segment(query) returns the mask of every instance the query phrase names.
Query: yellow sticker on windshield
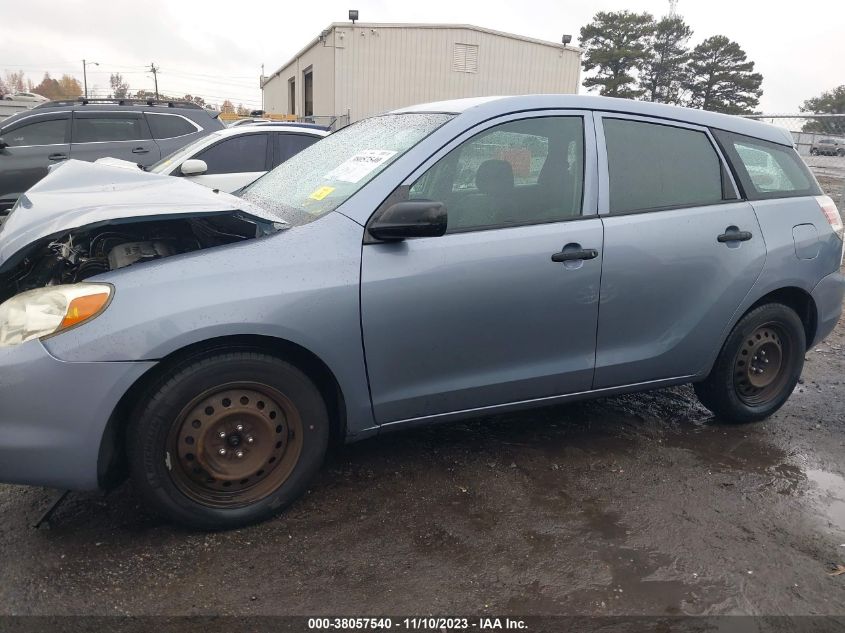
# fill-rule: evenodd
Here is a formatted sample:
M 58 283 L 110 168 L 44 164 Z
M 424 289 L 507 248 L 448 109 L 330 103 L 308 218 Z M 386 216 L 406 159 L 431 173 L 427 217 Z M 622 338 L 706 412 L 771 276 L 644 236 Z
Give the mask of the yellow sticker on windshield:
M 319 201 L 325 198 L 335 190 L 335 187 L 324 186 L 315 190 L 309 197 L 311 199 L 317 200 Z

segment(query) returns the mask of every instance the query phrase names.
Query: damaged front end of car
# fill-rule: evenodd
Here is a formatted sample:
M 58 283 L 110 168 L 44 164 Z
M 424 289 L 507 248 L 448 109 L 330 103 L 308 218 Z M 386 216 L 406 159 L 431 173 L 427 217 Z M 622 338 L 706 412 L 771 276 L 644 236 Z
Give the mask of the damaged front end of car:
M 69 161 L 53 171 L 20 199 L 0 230 L 0 303 L 20 293 L 37 288 L 78 283 L 107 272 L 154 260 L 263 237 L 287 228 L 283 220 L 238 198 L 176 178 L 75 161 Z

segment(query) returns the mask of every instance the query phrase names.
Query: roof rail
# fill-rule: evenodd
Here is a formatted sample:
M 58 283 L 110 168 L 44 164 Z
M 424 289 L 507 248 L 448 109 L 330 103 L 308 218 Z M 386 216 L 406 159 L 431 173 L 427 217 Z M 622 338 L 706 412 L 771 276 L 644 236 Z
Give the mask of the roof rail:
M 159 100 L 151 98 L 147 99 L 115 98 L 87 98 L 81 97 L 77 99 L 57 100 L 36 105 L 33 109 L 57 107 L 64 107 L 76 105 L 97 105 L 101 104 L 125 106 L 155 106 L 203 109 L 200 105 L 189 101 L 179 100 Z

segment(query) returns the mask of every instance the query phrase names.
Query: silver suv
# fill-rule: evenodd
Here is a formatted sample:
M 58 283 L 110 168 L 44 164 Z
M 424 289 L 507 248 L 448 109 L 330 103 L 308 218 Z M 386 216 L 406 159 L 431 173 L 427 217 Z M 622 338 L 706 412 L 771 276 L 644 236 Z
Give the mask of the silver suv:
M 319 468 L 331 438 L 349 442 L 395 429 L 692 382 L 703 404 L 727 423 L 760 420 L 779 410 L 800 377 L 806 351 L 830 333 L 841 314 L 843 227 L 838 211 L 801 160 L 787 131 L 758 122 L 696 110 L 591 96 L 537 95 L 424 104 L 359 121 L 315 143 L 252 184 L 237 197 L 159 174 L 67 161 L 24 195 L 0 234 L 0 435 L 0 481 L 81 489 L 106 486 L 125 464 L 147 503 L 174 520 L 201 528 L 232 527 L 269 517 L 301 496 Z
M 827 138 L 817 140 L 811 147 L 810 154 L 816 156 L 821 155 L 845 157 L 845 141 L 839 139 Z
M 188 143 L 224 127 L 214 113 L 190 102 L 141 100 L 80 99 L 71 101 L 51 101 L 14 115 L 0 122 L 0 213 L 10 208 L 21 194 L 46 175 L 49 167 L 70 158 L 87 161 L 108 157 L 126 160 L 147 167 Z

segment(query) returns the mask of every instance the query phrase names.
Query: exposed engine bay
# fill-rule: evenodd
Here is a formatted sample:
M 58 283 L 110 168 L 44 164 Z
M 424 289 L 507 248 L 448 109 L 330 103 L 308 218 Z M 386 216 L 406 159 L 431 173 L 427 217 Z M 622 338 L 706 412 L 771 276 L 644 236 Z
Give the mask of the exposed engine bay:
M 84 227 L 46 238 L 34 243 L 13 262 L 7 262 L 0 274 L 0 302 L 27 290 L 54 285 L 76 283 L 97 275 L 129 266 L 177 255 L 256 238 L 280 230 L 281 226 L 235 212 L 162 220 L 129 220 Z

